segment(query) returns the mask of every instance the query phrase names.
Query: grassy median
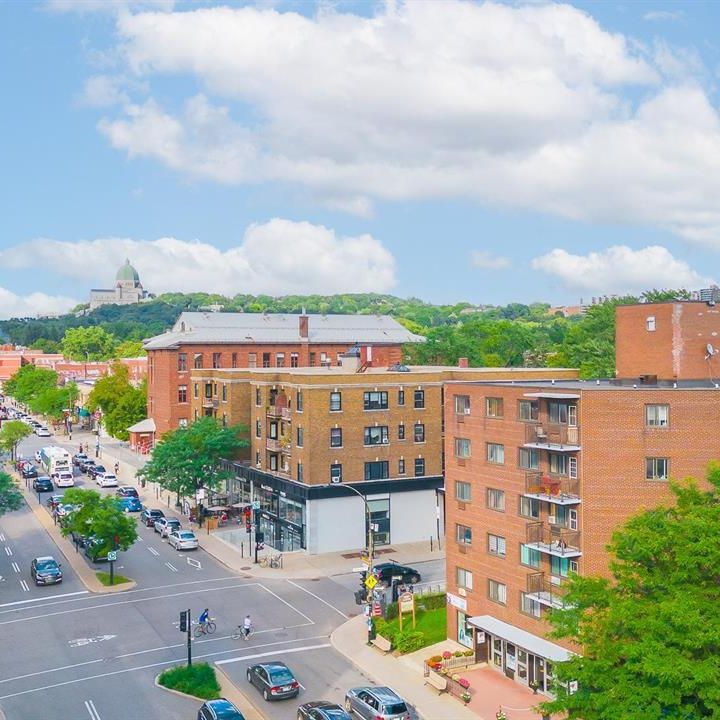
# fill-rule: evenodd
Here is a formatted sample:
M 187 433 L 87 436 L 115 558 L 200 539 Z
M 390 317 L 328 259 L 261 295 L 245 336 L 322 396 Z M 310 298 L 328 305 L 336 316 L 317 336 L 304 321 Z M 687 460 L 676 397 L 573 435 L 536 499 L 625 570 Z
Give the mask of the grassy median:
M 110 586 L 110 574 L 103 571 L 99 571 L 95 573 L 97 578 L 103 586 Z M 113 581 L 112 586 L 130 582 L 132 581 L 128 578 L 118 574 L 113 574 Z
M 198 663 L 191 666 L 178 666 L 164 671 L 158 678 L 158 682 L 161 686 L 206 700 L 220 698 L 220 688 L 214 668 L 206 663 Z

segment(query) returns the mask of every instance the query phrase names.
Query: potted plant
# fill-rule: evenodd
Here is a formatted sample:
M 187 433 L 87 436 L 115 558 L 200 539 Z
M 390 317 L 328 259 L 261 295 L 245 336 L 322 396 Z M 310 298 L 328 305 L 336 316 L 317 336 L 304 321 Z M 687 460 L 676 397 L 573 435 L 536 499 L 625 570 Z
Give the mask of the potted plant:
M 535 681 L 531 681 L 529 684 L 530 689 L 532 689 L 534 694 L 537 694 L 539 688 L 539 684 Z
M 460 698 L 466 705 L 470 702 L 471 698 L 471 697 L 470 693 L 466 691 L 460 696 Z
M 507 720 L 507 717 L 501 707 L 500 708 L 496 713 L 496 720 Z
M 446 650 L 446 651 L 443 652 L 442 656 L 444 660 L 447 660 L 451 658 L 452 657 L 452 653 L 451 652 Z
M 466 678 L 460 677 L 457 682 L 460 686 L 467 690 L 470 686 L 470 682 Z

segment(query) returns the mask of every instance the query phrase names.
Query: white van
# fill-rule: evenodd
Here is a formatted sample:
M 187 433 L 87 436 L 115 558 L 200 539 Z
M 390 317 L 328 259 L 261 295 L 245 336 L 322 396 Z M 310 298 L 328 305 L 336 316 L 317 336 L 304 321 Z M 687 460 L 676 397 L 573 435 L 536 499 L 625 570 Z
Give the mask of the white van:
M 74 478 L 72 471 L 60 471 L 51 476 L 55 483 L 56 487 L 61 488 L 73 487 L 75 483 Z

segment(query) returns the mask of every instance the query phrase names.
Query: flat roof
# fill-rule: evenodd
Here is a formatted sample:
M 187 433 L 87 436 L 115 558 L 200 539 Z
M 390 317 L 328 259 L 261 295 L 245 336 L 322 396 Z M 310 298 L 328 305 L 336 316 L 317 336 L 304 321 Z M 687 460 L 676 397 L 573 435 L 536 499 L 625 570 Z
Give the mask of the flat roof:
M 452 380 L 448 383 L 457 383 L 514 387 L 531 389 L 546 388 L 553 389 L 554 392 L 546 393 L 540 392 L 536 393 L 538 397 L 547 397 L 552 394 L 568 396 L 562 390 L 590 391 L 637 390 L 667 390 L 671 389 L 688 390 L 697 390 L 720 389 L 720 383 L 702 379 L 673 381 L 669 380 L 659 380 L 656 384 L 641 383 L 639 379 L 607 380 L 567 380 L 561 379 L 553 381 L 547 380 L 517 380 L 490 380 L 486 381 L 474 379 L 470 380 Z

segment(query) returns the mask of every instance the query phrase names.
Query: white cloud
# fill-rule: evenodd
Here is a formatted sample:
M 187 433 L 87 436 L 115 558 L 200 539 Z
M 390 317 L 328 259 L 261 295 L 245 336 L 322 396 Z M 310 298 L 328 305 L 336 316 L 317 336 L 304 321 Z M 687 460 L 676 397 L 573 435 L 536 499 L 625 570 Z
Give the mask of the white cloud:
M 490 269 L 495 270 L 508 268 L 511 264 L 509 258 L 495 255 L 487 251 L 474 250 L 471 255 L 472 264 L 476 267 L 484 269 Z
M 192 291 L 216 292 L 231 295 L 241 293 L 281 295 L 285 294 L 357 292 L 387 292 L 395 286 L 395 262 L 391 253 L 376 239 L 369 235 L 342 237 L 329 228 L 304 222 L 274 219 L 266 223 L 252 225 L 247 228 L 239 245 L 223 251 L 207 243 L 166 238 L 149 241 L 108 238 L 73 243 L 48 239 L 38 239 L 0 251 L 0 263 L 7 268 L 47 267 L 59 274 L 85 281 L 88 287 L 111 287 L 115 271 L 128 257 L 138 270 L 144 287 L 151 292 Z
M 447 0 L 440 2 L 385 3 L 370 18 L 320 7 L 315 17 L 254 7 L 214 7 L 184 12 L 123 14 L 118 16 L 119 54 L 135 77 L 191 76 L 203 89 L 187 99 L 179 113 L 164 107 L 152 97 L 126 104 L 121 115 L 103 118 L 98 127 L 114 147 L 133 156 L 151 157 L 186 175 L 231 184 L 276 181 L 300 185 L 327 205 L 366 216 L 372 213 L 372 201 L 459 197 L 501 206 L 526 208 L 592 222 L 639 223 L 658 226 L 690 239 L 720 248 L 720 116 L 693 74 L 701 71 L 695 54 L 659 43 L 647 49 L 617 33 L 606 32 L 590 15 L 568 5 L 551 4 L 515 6 Z M 629 86 L 641 89 L 632 102 L 625 92 Z
M 98 75 L 88 78 L 85 82 L 81 97 L 81 101 L 87 105 L 97 107 L 108 107 L 110 106 L 129 103 L 129 97 L 122 89 L 122 85 L 118 78 L 106 75 Z
M 693 289 L 709 285 L 712 281 L 691 269 L 687 263 L 677 259 L 663 246 L 649 246 L 635 251 L 627 246 L 617 245 L 600 252 L 592 252 L 587 255 L 573 255 L 562 249 L 557 248 L 542 256 L 533 259 L 531 267 L 557 277 L 566 288 L 576 290 L 594 291 L 604 293 L 638 293 L 648 289 L 665 287 Z
M 65 313 L 79 303 L 77 300 L 63 296 L 52 296 L 39 292 L 35 292 L 24 296 L 18 295 L 0 286 L 0 319 L 28 317 L 34 317 L 40 315 Z
M 137 11 L 144 10 L 160 10 L 171 11 L 175 5 L 175 0 L 46 0 L 46 7 L 50 10 L 56 12 L 74 12 L 79 13 L 102 12 L 119 12 L 133 10 Z
M 681 11 L 672 11 L 661 10 L 657 11 L 651 11 L 644 14 L 643 19 L 647 21 L 676 21 L 681 19 L 685 14 Z

